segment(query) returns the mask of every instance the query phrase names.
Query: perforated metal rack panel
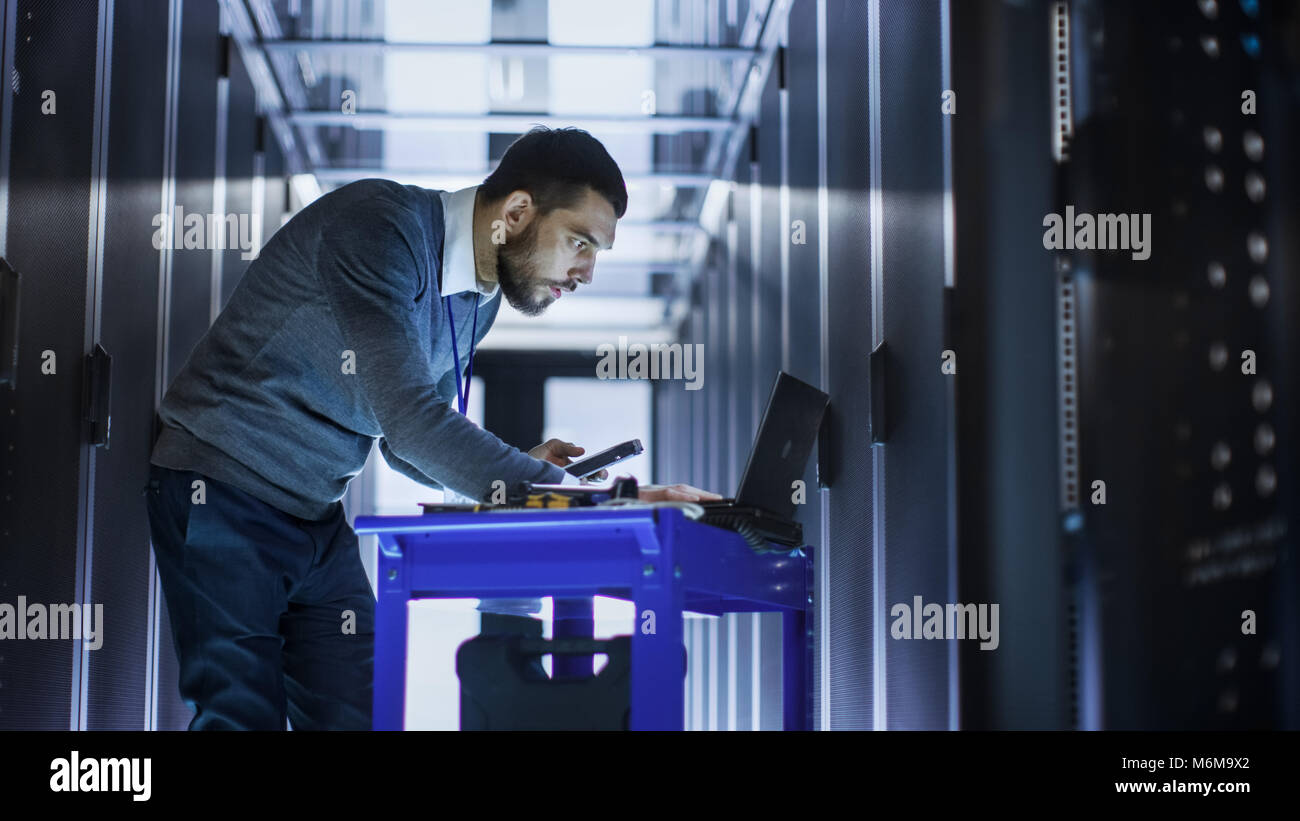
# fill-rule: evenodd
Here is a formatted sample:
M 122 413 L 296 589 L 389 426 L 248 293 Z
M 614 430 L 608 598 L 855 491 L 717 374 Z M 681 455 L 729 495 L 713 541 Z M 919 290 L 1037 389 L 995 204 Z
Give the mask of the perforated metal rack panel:
M 779 66 L 769 72 L 761 97 L 756 148 L 760 183 L 759 264 L 757 268 L 757 321 L 753 327 L 757 342 L 754 347 L 756 354 L 751 393 L 757 400 L 755 430 L 748 439 L 752 441 L 776 375 L 783 365 L 783 336 L 785 332 L 782 322 L 781 251 L 789 239 L 788 228 L 781 223 L 780 198 L 781 174 L 781 145 L 786 124 L 781 118 L 779 99 Z M 763 613 L 759 618 L 761 626 L 760 675 L 764 685 L 761 709 L 761 727 L 773 729 L 782 727 L 783 679 L 781 673 L 782 621 L 779 613 Z M 736 470 L 744 469 L 742 460 Z
M 819 254 L 818 169 L 819 108 L 817 91 L 818 53 L 815 0 L 799 0 L 793 5 L 788 21 L 787 83 L 788 117 L 787 121 L 789 206 L 790 231 L 789 254 L 789 373 L 810 384 L 820 385 L 821 312 Z M 804 476 L 807 501 L 797 509 L 796 517 L 803 525 L 807 541 L 815 545 L 821 545 L 821 500 L 817 485 L 816 455 L 814 451 Z M 820 709 L 821 665 L 813 663 L 814 726 L 819 726 Z M 803 232 L 802 242 L 797 241 L 794 225 L 800 224 Z
M 229 90 L 226 109 L 226 194 L 225 213 L 235 216 L 238 223 L 239 236 L 228 244 L 222 259 L 221 305 L 226 305 L 250 263 L 251 256 L 257 249 L 250 247 L 246 253 L 242 245 L 252 243 L 251 222 L 254 215 L 253 188 L 254 158 L 257 138 L 256 129 L 257 121 L 253 86 L 238 50 L 231 46 Z
M 183 3 L 181 59 L 177 111 L 176 202 L 187 212 L 206 213 L 211 210 L 215 153 L 216 81 L 218 62 L 219 9 L 216 4 Z M 177 252 L 173 258 L 171 314 L 167 382 L 174 378 L 209 325 L 212 281 L 212 250 L 191 249 Z M 158 729 L 186 729 L 194 712 L 181 700 L 177 687 L 179 671 L 170 624 L 165 598 L 161 604 L 158 649 Z
M 282 152 L 269 126 L 264 125 L 263 143 L 265 158 L 264 172 L 265 184 L 263 203 L 263 245 L 280 229 L 282 218 L 288 208 L 288 187 Z
M 14 29 L 13 72 L 4 79 L 12 96 L 10 138 L 7 260 L 23 277 L 19 337 L 18 390 L 0 389 L 0 450 L 3 454 L 0 497 L 0 601 L 17 606 L 22 595 L 29 604 L 68 604 L 81 601 L 76 586 L 81 500 L 78 464 L 82 454 L 81 383 L 85 332 L 87 249 L 96 69 L 98 4 L 92 0 L 6 3 Z M 0 651 L 0 727 L 7 729 L 69 729 L 72 700 L 73 641 L 6 641 Z M 56 90 L 54 114 L 41 113 L 45 89 Z M 55 353 L 56 373 L 41 374 L 45 350 Z
M 877 546 L 873 534 L 875 516 L 872 458 L 867 424 L 869 404 L 866 342 L 872 338 L 869 230 L 869 199 L 867 3 L 827 2 L 826 48 L 828 112 L 826 149 L 829 192 L 828 254 L 829 258 L 829 391 L 828 429 L 832 486 L 829 503 L 830 621 L 821 628 L 830 644 L 830 729 L 871 729 L 873 725 L 873 667 L 875 627 L 873 558 Z
M 95 449 L 92 599 L 104 604 L 104 645 L 90 654 L 87 729 L 139 730 L 145 728 L 149 642 L 153 622 L 149 611 L 150 533 L 141 488 L 148 480 L 148 460 L 153 442 L 153 385 L 155 377 L 159 252 L 152 245 L 162 193 L 163 156 L 160 150 L 166 98 L 167 15 L 140 4 L 115 3 L 113 25 L 112 80 L 108 103 L 108 166 L 100 340 L 114 358 L 113 420 L 110 449 Z
M 732 307 L 734 348 L 731 368 L 736 377 L 736 389 L 730 397 L 734 427 L 729 437 L 734 450 L 748 454 L 759 422 L 754 398 L 757 375 L 755 332 L 755 305 L 757 298 L 757 274 L 751 239 L 756 217 L 752 204 L 751 182 L 753 175 L 749 144 L 747 140 L 738 159 L 734 174 L 735 190 L 729 198 L 734 229 L 734 245 L 730 248 L 729 261 L 736 285 Z M 737 473 L 736 482 L 728 487 L 728 493 L 735 492 L 740 477 Z
M 706 314 L 706 334 L 703 351 L 705 364 L 704 379 L 699 393 L 704 397 L 708 443 L 703 487 L 725 487 L 727 475 L 731 473 L 730 460 L 732 455 L 727 447 L 727 399 L 734 382 L 734 376 L 729 367 L 727 308 L 729 301 L 728 280 L 719 255 L 714 254 L 704 273 L 706 299 L 703 308 Z
M 730 248 L 729 262 L 736 285 L 730 316 L 734 321 L 728 336 L 734 379 L 728 402 L 729 411 L 734 414 L 728 445 L 737 457 L 733 462 L 732 482 L 726 486 L 728 494 L 736 492 L 743 464 L 752 446 L 758 422 L 753 401 L 756 366 L 755 316 L 759 270 L 763 260 L 753 254 L 754 241 L 761 228 L 761 210 L 756 209 L 753 184 L 756 180 L 750 142 L 747 138 L 737 160 L 734 176 L 736 187 L 730 198 L 734 243 Z M 764 722 L 763 703 L 771 694 L 764 691 L 761 668 L 763 629 L 761 618 L 754 614 L 728 614 L 721 623 L 720 657 L 736 661 L 735 725 L 737 729 L 772 729 Z M 729 712 L 719 726 L 728 726 Z M 731 696 L 728 692 L 728 710 Z
M 783 345 L 781 265 L 782 248 L 789 242 L 789 228 L 781 223 L 780 196 L 782 176 L 781 157 L 784 123 L 780 116 L 779 93 L 779 70 L 775 66 L 769 74 L 760 99 L 757 147 L 760 189 L 760 210 L 761 218 L 758 248 L 762 264 L 758 266 L 757 289 L 756 358 L 752 389 L 760 417 L 776 375 L 783 365 Z
M 184 3 L 181 31 L 176 170 L 176 204 L 187 213 L 209 214 L 212 210 L 216 149 L 216 130 L 219 8 L 217 4 Z M 167 379 L 169 383 L 177 375 L 195 346 L 207 329 L 212 305 L 212 251 L 208 249 L 184 249 L 174 255 L 172 282 L 172 317 Z
M 1099 664 L 1097 724 L 1111 728 L 1295 728 L 1300 689 L 1297 677 L 1296 416 L 1297 214 L 1295 147 L 1299 141 L 1300 11 L 1294 3 L 1169 3 L 1076 2 L 1072 17 L 1081 49 L 1074 64 L 1091 85 L 1073 143 L 1063 199 L 1081 213 L 1150 214 L 1149 258 L 1105 250 L 1068 252 L 1078 289 L 1080 454 L 1084 525 L 1077 544 L 1085 577 L 1080 599 L 1098 614 L 1082 631 L 1097 653 L 1080 664 Z M 1094 504 L 1092 481 L 1105 481 L 1106 504 Z
M 884 578 L 886 607 L 921 596 L 924 602 L 950 602 L 947 470 L 947 390 L 952 378 L 940 369 L 940 354 L 944 349 L 944 232 L 943 115 L 934 90 L 942 88 L 939 3 L 880 4 L 880 69 L 881 224 L 883 276 L 881 319 L 889 352 L 887 388 L 889 407 L 898 413 L 887 413 L 888 442 L 884 449 L 885 507 L 875 512 L 884 528 L 886 557 Z M 902 729 L 948 729 L 950 659 L 955 642 L 893 640 L 887 642 L 887 727 Z

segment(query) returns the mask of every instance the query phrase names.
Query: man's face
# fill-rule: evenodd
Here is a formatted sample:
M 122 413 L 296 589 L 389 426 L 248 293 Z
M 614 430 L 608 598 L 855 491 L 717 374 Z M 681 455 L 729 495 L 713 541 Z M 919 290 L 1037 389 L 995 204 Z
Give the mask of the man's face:
M 585 197 L 570 209 L 556 209 L 540 217 L 530 200 L 524 212 L 527 223 L 523 229 L 510 235 L 505 243 L 497 247 L 498 278 L 505 298 L 516 309 L 528 316 L 537 316 L 567 292 L 572 292 L 579 284 L 592 282 L 596 251 L 611 248 L 614 239 L 616 219 L 612 205 L 602 196 L 587 187 Z

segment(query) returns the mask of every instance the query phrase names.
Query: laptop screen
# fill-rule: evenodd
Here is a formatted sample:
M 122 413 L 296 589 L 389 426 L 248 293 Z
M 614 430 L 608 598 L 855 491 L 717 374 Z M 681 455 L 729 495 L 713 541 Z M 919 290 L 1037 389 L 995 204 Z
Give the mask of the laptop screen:
M 802 478 L 829 401 L 827 394 L 784 372 L 780 372 L 773 387 L 736 496 L 737 504 L 757 506 L 788 518 L 794 518 L 795 508 L 793 483 Z

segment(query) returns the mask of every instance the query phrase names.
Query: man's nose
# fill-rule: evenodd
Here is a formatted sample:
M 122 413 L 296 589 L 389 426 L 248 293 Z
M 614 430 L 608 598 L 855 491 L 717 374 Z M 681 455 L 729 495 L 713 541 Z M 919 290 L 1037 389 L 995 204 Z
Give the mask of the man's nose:
M 594 262 L 584 267 L 577 269 L 575 273 L 575 278 L 584 284 L 590 284 L 593 278 L 594 270 Z

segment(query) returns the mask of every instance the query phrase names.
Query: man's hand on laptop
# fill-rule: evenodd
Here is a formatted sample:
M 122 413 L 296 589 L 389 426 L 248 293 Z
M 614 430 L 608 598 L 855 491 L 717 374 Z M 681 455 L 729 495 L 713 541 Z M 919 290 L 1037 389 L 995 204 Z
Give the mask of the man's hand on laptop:
M 684 484 L 675 484 L 673 485 L 644 485 L 639 488 L 639 499 L 644 502 L 675 501 L 693 502 L 715 500 L 722 499 L 719 495 Z

